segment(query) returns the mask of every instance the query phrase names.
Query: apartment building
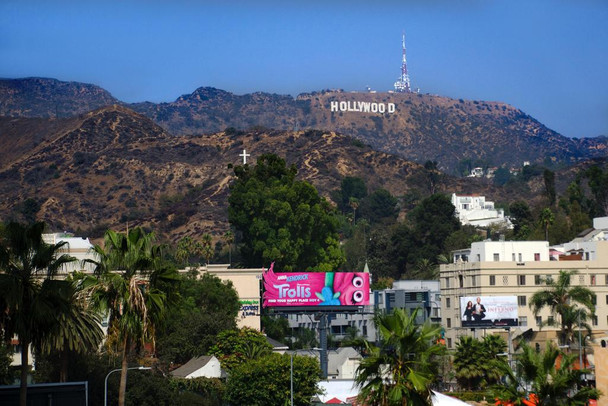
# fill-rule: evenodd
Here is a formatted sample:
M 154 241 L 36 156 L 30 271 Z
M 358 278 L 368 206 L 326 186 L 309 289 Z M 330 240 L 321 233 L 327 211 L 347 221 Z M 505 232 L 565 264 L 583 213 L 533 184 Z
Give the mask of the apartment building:
M 594 292 L 597 306 L 596 313 L 590 322 L 594 337 L 605 337 L 608 331 L 608 217 L 594 219 L 594 228 L 581 233 L 575 240 L 558 247 L 550 247 L 546 241 L 487 241 L 473 243 L 470 248 L 453 252 L 453 262 L 440 267 L 442 325 L 445 329 L 446 344 L 448 348 L 454 349 L 458 339 L 462 335 L 481 335 L 485 333 L 501 332 L 501 329 L 475 331 L 461 326 L 466 312 L 460 302 L 460 297 L 516 296 L 518 318 L 516 327 L 511 328 L 513 337 L 527 332 L 535 342 L 543 343 L 547 340 L 556 338 L 557 329 L 552 327 L 540 327 L 541 322 L 547 322 L 551 315 L 548 309 L 544 309 L 536 316 L 529 307 L 531 295 L 544 288 L 543 279 L 547 277 L 557 278 L 561 270 L 575 270 L 579 272 L 571 281 L 572 286 L 586 286 Z

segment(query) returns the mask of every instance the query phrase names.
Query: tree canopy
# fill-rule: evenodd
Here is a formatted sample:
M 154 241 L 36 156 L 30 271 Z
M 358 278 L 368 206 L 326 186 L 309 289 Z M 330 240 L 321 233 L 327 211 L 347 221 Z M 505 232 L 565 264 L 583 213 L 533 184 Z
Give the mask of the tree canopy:
M 261 359 L 247 361 L 231 371 L 230 378 L 227 383 L 226 392 L 226 400 L 233 405 L 270 406 L 282 406 L 289 404 L 290 398 L 291 356 L 287 354 L 281 355 L 274 353 Z M 294 405 L 306 406 L 311 404 L 311 398 L 319 392 L 317 384 L 320 379 L 320 370 L 317 358 L 301 356 L 293 356 L 293 373 Z
M 244 267 L 260 267 L 274 262 L 277 269 L 290 270 L 304 270 L 313 269 L 325 271 L 336 270 L 344 261 L 344 256 L 339 246 L 338 223 L 335 212 L 325 199 L 321 198 L 315 188 L 309 183 L 296 180 L 296 166 L 286 166 L 285 160 L 274 154 L 264 154 L 258 160 L 255 166 L 237 166 L 234 170 L 236 177 L 230 188 L 229 207 L 229 221 L 240 235 L 239 241 Z

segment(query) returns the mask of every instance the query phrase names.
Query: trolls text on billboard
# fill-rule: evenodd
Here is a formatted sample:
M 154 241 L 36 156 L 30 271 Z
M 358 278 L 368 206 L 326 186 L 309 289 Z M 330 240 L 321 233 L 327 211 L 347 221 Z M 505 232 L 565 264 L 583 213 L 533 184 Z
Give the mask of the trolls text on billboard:
M 369 273 L 339 272 L 300 272 L 274 273 L 272 267 L 263 274 L 264 283 L 263 307 L 326 306 L 360 306 L 369 305 Z
M 518 325 L 518 305 L 516 296 L 476 296 L 468 297 L 460 297 L 460 303 L 461 321 L 462 327 L 498 328 L 516 326 Z

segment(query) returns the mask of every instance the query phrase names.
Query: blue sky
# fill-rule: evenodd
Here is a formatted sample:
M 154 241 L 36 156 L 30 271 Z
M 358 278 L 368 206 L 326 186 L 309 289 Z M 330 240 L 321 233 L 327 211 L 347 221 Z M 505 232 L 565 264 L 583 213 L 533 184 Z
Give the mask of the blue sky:
M 554 130 L 571 137 L 608 135 L 608 2 L 604 0 L 476 0 L 326 1 L 193 1 L 179 0 L 63 1 L 3 0 L 0 4 L 0 77 L 9 78 L 36 76 L 98 84 L 123 101 L 171 101 L 202 86 L 212 86 L 239 94 L 261 91 L 295 95 L 302 92 L 332 88 L 363 91 L 367 85 L 378 91 L 388 91 L 400 73 L 401 31 L 406 31 L 408 64 L 412 84 L 423 92 L 457 98 L 506 102 L 521 109 Z

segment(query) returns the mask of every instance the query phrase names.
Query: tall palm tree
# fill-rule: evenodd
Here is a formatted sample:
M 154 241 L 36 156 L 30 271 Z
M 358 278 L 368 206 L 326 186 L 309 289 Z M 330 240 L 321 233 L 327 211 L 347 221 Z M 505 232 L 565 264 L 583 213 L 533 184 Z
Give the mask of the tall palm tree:
M 416 325 L 417 309 L 410 316 L 402 309 L 396 309 L 390 314 L 377 316 L 375 321 L 381 340 L 378 347 L 366 342 L 366 346 L 369 356 L 362 360 L 356 372 L 355 382 L 360 389 L 359 399 L 367 404 L 383 406 L 402 405 L 431 405 L 431 399 L 430 386 L 437 374 L 439 357 L 445 350 L 443 346 L 435 344 L 440 335 L 440 327 L 431 325 L 428 321 L 422 325 Z
M 76 260 L 61 251 L 66 243 L 48 244 L 44 242 L 42 236 L 45 226 L 42 221 L 28 226 L 12 222 L 4 228 L 0 242 L 0 325 L 6 341 L 14 335 L 18 337 L 21 348 L 20 405 L 25 406 L 27 401 L 27 379 L 29 367 L 29 349 L 31 344 L 38 344 L 58 321 L 58 316 L 69 306 L 63 299 L 60 289 L 65 288 L 66 282 L 52 279 L 64 264 Z
M 484 388 L 499 381 L 502 376 L 503 366 L 507 364 L 507 360 L 504 357 L 497 355 L 506 352 L 507 345 L 504 339 L 498 335 L 492 334 L 484 337 L 481 341 L 469 336 L 462 336 L 458 342 L 454 356 L 453 364 L 455 369 L 455 375 L 461 385 L 466 387 L 470 390 L 476 388 Z
M 545 240 L 549 242 L 549 227 L 553 224 L 555 220 L 555 216 L 551 210 L 550 208 L 544 208 L 541 212 L 539 218 L 539 222 L 540 224 L 543 228 L 545 232 Z
M 200 251 L 202 255 L 205 259 L 207 265 L 209 264 L 210 260 L 213 256 L 214 252 L 213 244 L 211 235 L 204 233 L 201 239 L 201 246 Z
M 57 351 L 60 355 L 60 382 L 67 382 L 70 353 L 77 353 L 81 354 L 91 351 L 96 351 L 104 338 L 104 334 L 100 325 L 101 321 L 98 313 L 92 309 L 88 293 L 95 278 L 87 277 L 75 279 L 69 279 L 62 287 L 61 292 L 67 305 L 66 311 L 59 313 L 58 322 L 54 324 L 48 335 L 42 339 L 36 350 L 43 354 L 50 354 Z
M 96 246 L 94 250 L 99 259 L 85 261 L 95 264 L 95 272 L 99 279 L 98 284 L 92 293 L 93 302 L 98 309 L 109 313 L 109 331 L 113 331 L 119 344 L 122 359 L 119 392 L 119 405 L 124 406 L 129 356 L 137 345 L 153 342 L 155 326 L 161 321 L 168 301 L 168 292 L 161 290 L 160 286 L 163 282 L 176 281 L 175 273 L 164 267 L 160 247 L 152 244 L 154 237 L 152 233 L 147 234 L 138 227 L 123 234 L 108 230 L 104 238 L 104 247 Z
M 548 343 L 544 351 L 539 353 L 531 347 L 524 343 L 521 347 L 523 352 L 516 359 L 516 373 L 506 366 L 504 372 L 507 379 L 507 385 L 502 384 L 494 388 L 493 393 L 499 400 L 520 403 L 523 397 L 529 394 L 524 389 L 528 387 L 536 406 L 581 405 L 587 405 L 590 399 L 597 399 L 600 394 L 597 389 L 582 385 L 582 377 L 587 371 L 579 369 L 574 369 L 573 366 L 576 356 L 567 354 L 561 351 L 556 345 Z
M 575 270 L 560 270 L 558 279 L 556 281 L 551 278 L 544 279 L 546 288 L 535 293 L 530 300 L 529 306 L 537 316 L 543 308 L 548 307 L 553 317 L 553 324 L 560 325 L 560 344 L 570 344 L 573 340 L 575 326 L 583 326 L 588 317 L 594 313 L 595 309 L 593 302 L 594 293 L 589 289 L 582 286 L 571 286 L 571 277 L 579 273 Z
M 234 244 L 235 238 L 234 233 L 230 230 L 224 234 L 223 238 L 228 247 L 229 259 L 229 264 L 233 263 L 232 262 L 231 258 L 232 246 L 233 242 Z

